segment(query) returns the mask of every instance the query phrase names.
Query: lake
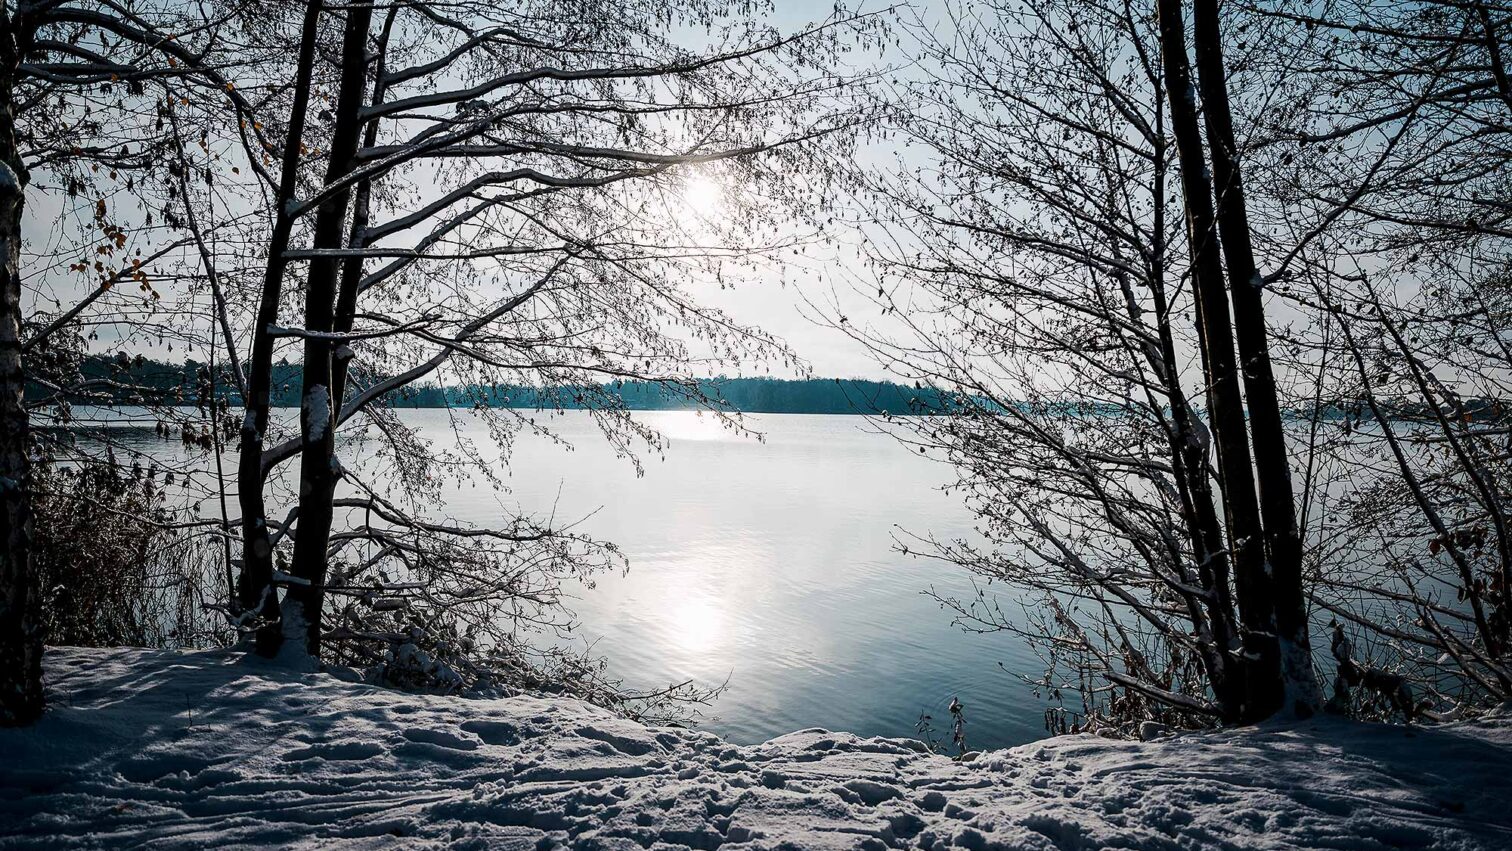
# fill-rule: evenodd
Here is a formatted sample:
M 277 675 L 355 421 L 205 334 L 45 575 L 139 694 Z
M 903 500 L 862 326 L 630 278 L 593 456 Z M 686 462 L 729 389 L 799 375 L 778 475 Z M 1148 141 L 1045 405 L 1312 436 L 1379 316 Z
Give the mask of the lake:
M 940 492 L 951 470 L 910 451 L 860 416 L 748 414 L 745 422 L 765 439 L 739 435 L 694 412 L 639 412 L 636 418 L 661 432 L 669 441 L 664 457 L 643 453 L 644 475 L 613 452 L 585 412 L 571 412 L 546 418 L 564 443 L 522 434 L 502 475 L 507 493 L 482 484 L 449 486 L 435 514 L 480 524 L 497 522 L 503 505 L 583 521 L 578 530 L 619 545 L 630 562 L 627 573 L 600 576 L 595 587 L 572 589 L 581 638 L 609 660 L 610 672 L 632 688 L 652 688 L 686 680 L 729 687 L 706 713 L 702 726 L 739 743 L 751 743 L 814 726 L 869 735 L 912 736 L 922 714 L 933 714 L 938 729 L 948 728 L 948 703 L 957 695 L 966 706 L 968 746 L 975 748 L 1005 747 L 1042 737 L 1044 705 L 1017 676 L 1039 674 L 1041 664 L 1021 641 L 1008 634 L 971 635 L 952 625 L 950 614 L 923 592 L 969 596 L 972 581 L 957 568 L 901 555 L 893 541 L 898 528 L 945 538 L 973 536 L 972 518 L 957 497 Z M 420 409 L 400 411 L 401 419 L 443 449 L 460 439 L 488 443 L 487 429 L 470 412 Z M 179 455 L 178 440 L 162 441 L 149 429 L 134 429 L 124 442 L 152 455 Z

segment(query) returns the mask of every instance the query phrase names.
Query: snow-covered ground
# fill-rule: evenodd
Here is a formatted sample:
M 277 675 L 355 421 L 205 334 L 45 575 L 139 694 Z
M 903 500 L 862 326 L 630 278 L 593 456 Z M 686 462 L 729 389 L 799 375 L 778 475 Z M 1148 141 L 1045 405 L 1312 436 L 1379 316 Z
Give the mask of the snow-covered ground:
M 735 747 L 708 733 L 644 727 L 575 701 L 525 698 L 482 700 L 411 695 L 354 683 L 326 674 L 298 674 L 239 660 L 230 653 L 60 649 L 49 652 L 51 711 L 34 729 L 0 731 L 0 847 L 452 847 L 472 849 L 960 848 L 1512 848 L 1512 718 L 1410 730 L 1329 720 L 1136 743 L 1067 736 L 959 762 L 921 752 L 916 743 L 807 729 L 752 747 Z

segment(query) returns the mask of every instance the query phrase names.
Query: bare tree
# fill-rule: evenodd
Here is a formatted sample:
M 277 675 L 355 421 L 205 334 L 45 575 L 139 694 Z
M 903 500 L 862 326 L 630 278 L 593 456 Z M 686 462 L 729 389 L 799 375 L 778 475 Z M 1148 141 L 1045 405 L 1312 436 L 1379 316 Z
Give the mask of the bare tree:
M 906 440 L 955 464 L 987 541 L 903 541 L 905 548 L 1038 593 L 1020 620 L 986 595 L 950 602 L 970 628 L 1018 630 L 1041 648 L 1050 672 L 1037 686 L 1083 693 L 1090 723 L 1261 719 L 1279 710 L 1305 715 L 1319 706 L 1314 668 L 1333 659 L 1336 709 L 1409 718 L 1477 709 L 1506 695 L 1506 389 L 1504 196 L 1507 104 L 1500 85 L 1508 10 L 1498 4 L 1279 3 L 1234 7 L 1192 2 L 1192 62 L 1184 3 L 1163 0 L 1150 10 L 1123 4 L 1010 3 L 947 7 L 947 19 L 912 26 L 925 71 L 901 82 L 895 124 L 911 150 L 888 172 L 865 176 L 877 310 L 910 331 L 902 337 L 832 309 L 834 323 L 868 344 L 891 370 L 952 394 L 936 416 L 907 421 Z M 1313 654 L 1308 633 L 1333 618 L 1331 655 Z
M 281 202 L 249 358 L 249 403 L 240 466 L 245 555 L 241 583 L 244 612 L 271 604 L 278 584 L 288 585 L 276 619 L 262 607 L 260 649 L 322 652 L 327 592 L 369 601 L 343 610 L 342 640 L 395 640 L 396 631 L 367 629 L 364 621 L 391 619 L 363 582 L 382 572 L 428 578 L 406 586 L 398 604 L 456 614 L 459 595 L 479 603 L 509 598 L 510 577 L 549 562 L 552 573 L 573 572 L 566 549 L 598 546 L 523 518 L 501 529 L 472 531 L 423 518 L 383 494 L 391 486 L 414 497 L 435 464 L 383 405 L 414 382 L 439 378 L 477 391 L 482 404 L 493 386 L 532 386 L 585 399 L 618 448 L 656 437 L 622 411 L 608 384 L 638 378 L 709 405 L 692 366 L 793 356 L 773 338 L 694 302 L 683 283 L 765 258 L 794 239 L 770 227 L 762 242 L 754 225 L 825 179 L 796 168 L 823 146 L 841 146 L 862 118 L 846 96 L 848 79 L 825 69 L 823 59 L 874 29 L 874 17 L 843 13 L 794 34 L 779 34 L 736 19 L 714 42 L 693 51 L 668 37 L 669 20 L 701 21 L 731 12 L 719 4 L 693 3 L 669 9 L 604 8 L 569 21 L 550 3 L 503 10 L 484 3 L 359 5 L 309 9 L 299 67 L 326 49 L 340 57 L 320 143 L 290 121 L 281 187 L 301 187 L 292 202 Z M 265 448 L 269 418 L 259 395 L 279 340 L 298 340 L 304 349 L 300 437 Z M 337 457 L 339 429 L 361 419 L 378 425 L 391 445 L 400 481 L 366 481 Z M 271 521 L 260 491 L 281 462 L 300 456 L 299 501 L 282 521 Z M 480 550 L 489 579 L 464 593 L 444 572 L 465 573 L 447 536 L 504 542 L 497 550 Z M 718 220 L 699 215 L 682 201 L 691 179 L 729 185 Z M 298 328 L 278 324 L 285 279 L 304 263 L 304 317 Z M 481 411 L 503 441 L 522 424 L 517 413 Z M 340 46 L 326 43 L 321 20 L 341 20 Z M 275 571 L 275 546 L 292 543 L 288 573 Z M 492 629 L 480 613 L 473 627 Z
M 1254 461 L 1249 451 L 1245 407 L 1235 349 L 1235 331 L 1229 312 L 1213 194 L 1199 123 L 1199 105 L 1187 53 L 1184 16 L 1180 0 L 1162 0 L 1159 6 L 1161 49 L 1167 80 L 1167 96 L 1181 168 L 1194 287 L 1199 295 L 1197 312 L 1209 402 L 1232 546 L 1236 552 L 1236 586 L 1240 609 L 1255 654 L 1246 717 L 1267 717 L 1283 707 L 1283 669 L 1276 625 L 1276 595 L 1272 588 L 1264 528 L 1255 487 Z M 1266 458 L 1263 463 L 1275 463 L 1278 459 Z M 1235 181 L 1237 174 L 1225 173 Z
M 1165 75 L 1153 21 L 1121 3 L 1005 3 L 949 7 L 948 41 L 922 22 L 911 30 L 930 76 L 908 86 L 896 111 L 899 131 L 928 168 L 906 159 L 885 175 L 867 178 L 871 214 L 887 225 L 870 240 L 882 280 L 874 301 L 883 314 L 913 331 L 901 339 L 850 316 L 836 319 L 895 372 L 949 392 L 952 402 L 929 417 L 907 419 L 909 440 L 953 463 L 987 541 L 904 541 L 905 548 L 1035 592 L 1020 621 L 986 597 L 949 601 L 970 628 L 1014 630 L 1042 648 L 1049 673 L 1035 683 L 1052 694 L 1082 691 L 1090 724 L 1126 725 L 1153 718 L 1183 726 L 1255 717 L 1255 698 L 1271 632 L 1255 633 L 1244 596 L 1264 568 L 1259 539 L 1220 521 L 1205 407 L 1192 401 L 1190 360 L 1206 351 L 1183 317 L 1190 303 L 1180 206 L 1172 195 L 1175 137 L 1165 116 Z M 1232 464 L 1249 474 L 1241 408 Z M 1230 349 L 1229 396 L 1239 392 Z
M 1223 48 L 1225 32 L 1216 1 L 1194 0 L 1194 38 L 1216 211 L 1217 236 L 1222 245 L 1236 342 L 1244 384 L 1249 430 L 1253 447 L 1266 561 L 1264 576 L 1274 612 L 1272 629 L 1277 637 L 1284 701 L 1278 708 L 1305 718 L 1321 707 L 1313 665 L 1302 565 L 1302 545 L 1279 393 L 1272 363 L 1263 292 L 1264 282 L 1256 263 L 1237 140 L 1229 98 L 1229 83 Z M 1163 36 L 1176 40 L 1175 26 L 1163 31 Z M 1180 23 L 1179 7 L 1171 7 L 1175 25 Z M 1212 231 L 1205 231 L 1204 241 L 1212 242 Z M 1176 89 L 1173 74 L 1167 96 Z M 1184 53 L 1184 36 L 1178 45 Z
M 41 673 L 42 639 L 39 590 L 30 563 L 30 468 L 27 417 L 23 402 L 24 380 L 21 369 L 21 229 L 28 172 L 22 160 L 17 139 L 15 98 L 21 60 L 32 45 L 8 4 L 0 10 L 0 162 L 0 296 L 0 475 L 3 479 L 3 551 L 0 555 L 0 723 L 7 725 L 30 723 L 41 713 L 43 703 Z
M 1319 365 L 1319 398 L 1330 413 L 1318 423 L 1346 483 L 1317 507 L 1330 510 L 1317 534 L 1357 542 L 1365 556 L 1348 560 L 1318 584 L 1315 601 L 1357 637 L 1334 644 L 1362 653 L 1388 677 L 1404 677 L 1420 704 L 1403 712 L 1390 694 L 1367 696 L 1377 714 L 1473 711 L 1506 695 L 1508 552 L 1504 432 L 1507 394 L 1504 283 L 1508 264 L 1505 196 L 1509 118 L 1503 44 L 1512 13 L 1503 3 L 1336 3 L 1307 6 L 1273 2 L 1243 9 L 1246 24 L 1299 59 L 1266 108 L 1252 108 L 1252 154 L 1259 163 L 1260 233 L 1270 233 L 1278 263 L 1267 279 L 1300 309 L 1322 315 L 1296 341 Z
M 48 1 L 0 6 L 0 156 L 5 164 L 0 182 L 6 286 L 0 310 L 0 478 L 5 485 L 4 554 L 0 556 L 0 678 L 0 715 L 7 723 L 31 720 L 40 710 L 41 621 L 34 575 L 29 563 L 31 467 L 31 438 L 24 394 L 29 379 L 24 358 L 47 347 L 58 333 L 102 309 L 119 282 L 135 281 L 143 294 L 156 296 L 149 279 L 150 265 L 184 243 L 144 256 L 138 243 L 134 258 L 125 259 L 132 237 L 115 219 L 106 198 L 124 185 L 127 192 L 144 187 L 172 141 L 161 120 L 153 127 L 151 103 L 162 104 L 166 85 L 191 80 L 217 113 L 247 116 L 251 106 L 227 79 L 228 70 L 243 61 L 217 53 L 225 27 L 243 10 L 238 4 L 205 4 L 191 11 L 173 5 Z M 70 293 L 69 308 L 59 298 L 55 315 L 30 308 L 25 257 L 25 197 L 37 174 L 46 175 L 70 199 L 92 195 L 77 205 L 90 211 L 78 231 L 56 227 L 46 241 L 66 235 L 78 238 L 73 248 L 93 255 L 69 264 L 69 271 L 90 282 L 82 296 Z M 66 210 L 74 202 L 49 200 Z M 244 122 L 243 137 L 257 136 Z M 60 256 L 56 243 L 48 262 Z

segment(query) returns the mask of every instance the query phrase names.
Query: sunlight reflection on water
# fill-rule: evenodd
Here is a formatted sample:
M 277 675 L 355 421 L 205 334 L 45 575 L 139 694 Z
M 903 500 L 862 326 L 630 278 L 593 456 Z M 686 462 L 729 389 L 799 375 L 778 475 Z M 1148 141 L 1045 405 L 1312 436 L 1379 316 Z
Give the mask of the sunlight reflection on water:
M 669 439 L 664 459 L 644 454 L 644 477 L 609 448 L 586 413 L 541 418 L 572 446 L 572 451 L 541 437 L 523 436 L 506 467 L 492 464 L 509 491 L 502 494 L 476 482 L 448 485 L 436 514 L 465 522 L 497 523 L 503 506 L 584 522 L 578 530 L 619 545 L 630 561 L 627 575 L 599 576 L 593 588 L 573 588 L 580 639 L 610 659 L 610 671 L 632 687 L 651 688 L 687 680 L 715 686 L 729 678 L 729 689 L 709 712 L 707 728 L 741 742 L 755 742 L 807 726 L 850 730 L 866 735 L 911 736 L 921 713 L 940 716 L 953 695 L 967 705 L 971 747 L 1007 746 L 1042 736 L 1042 705 L 1016 675 L 1039 673 L 1039 661 L 1009 635 L 964 635 L 925 590 L 969 596 L 972 583 L 957 570 L 902 557 L 892 546 L 896 527 L 950 538 L 972 536 L 971 518 L 956 498 L 938 492 L 950 471 L 903 448 L 855 416 L 747 415 L 745 425 L 765 434 L 764 442 L 732 432 L 713 417 L 686 412 L 645 412 L 636 415 Z M 466 411 L 404 410 L 399 417 L 443 450 L 462 440 L 487 445 L 487 428 Z M 149 428 L 140 433 L 145 452 L 176 454 L 183 448 L 154 436 Z M 372 444 L 343 448 L 343 462 L 361 465 Z
M 676 648 L 688 654 L 707 652 L 724 638 L 725 618 L 722 608 L 716 600 L 706 599 L 684 599 L 669 606 L 671 642 Z
M 558 422 L 579 451 L 557 454 L 521 444 L 508 485 L 525 508 L 560 492 L 565 516 L 600 508 L 585 528 L 622 546 L 631 563 L 628 576 L 603 579 L 574 603 L 586 637 L 611 658 L 611 668 L 635 684 L 653 686 L 691 678 L 712 685 L 730 677 L 730 688 L 713 708 L 710 728 L 741 741 L 757 741 L 795 729 L 817 726 L 881 735 L 911 735 L 921 713 L 938 712 L 957 694 L 967 703 L 972 746 L 1001 746 L 1042 736 L 1041 705 L 1012 673 L 1036 674 L 1039 662 L 1009 636 L 963 635 L 924 590 L 970 595 L 971 582 L 957 571 L 903 557 L 892 547 L 895 526 L 947 537 L 971 537 L 971 518 L 956 498 L 938 492 L 951 471 L 908 451 L 855 416 L 747 415 L 745 425 L 764 434 L 764 442 L 729 431 L 714 418 L 681 411 L 638 414 L 670 440 L 664 459 L 648 459 L 643 478 L 601 450 L 581 421 L 570 416 Z

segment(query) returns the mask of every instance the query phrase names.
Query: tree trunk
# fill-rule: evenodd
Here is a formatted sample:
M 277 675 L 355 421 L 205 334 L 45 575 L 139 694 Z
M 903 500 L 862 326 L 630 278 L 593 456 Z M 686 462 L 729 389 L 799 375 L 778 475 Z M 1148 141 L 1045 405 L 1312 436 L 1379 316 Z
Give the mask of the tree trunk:
M 27 37 L 8 9 L 0 5 L 0 504 L 0 624 L 0 727 L 27 724 L 39 718 L 44 706 L 42 680 L 43 629 L 40 594 L 30 560 L 32 526 L 28 415 L 24 403 L 25 380 L 22 363 L 22 318 L 20 268 L 21 229 L 27 173 L 19 153 L 15 123 L 14 84 Z
M 332 337 L 341 263 L 335 256 L 316 256 L 310 261 L 306 298 L 303 382 L 301 413 L 301 451 L 299 515 L 293 562 L 294 582 L 290 585 L 283 605 L 284 641 L 299 643 L 310 656 L 318 656 L 335 486 L 340 474 L 335 451 L 335 435 L 340 404 L 333 396 L 333 355 L 337 347 Z M 367 81 L 367 43 L 372 15 L 371 2 L 348 6 L 344 33 L 341 81 L 326 186 L 342 181 L 354 165 L 362 126 L 361 116 Z M 342 238 L 351 192 L 345 188 L 329 195 L 317 209 L 312 248 L 318 251 L 342 248 Z
M 1274 602 L 1266 570 L 1265 552 L 1246 429 L 1245 415 L 1215 224 L 1210 181 L 1206 167 L 1188 56 L 1180 0 L 1158 0 L 1159 29 L 1168 103 L 1181 170 L 1200 336 L 1205 364 L 1209 413 L 1217 454 L 1233 561 L 1236 596 L 1243 633 L 1241 637 L 1245 674 L 1245 701 L 1238 721 L 1252 721 L 1269 717 L 1279 709 L 1283 698 L 1280 653 L 1275 632 Z
M 1302 550 L 1282 419 L 1269 350 L 1262 294 L 1263 283 L 1256 266 L 1228 94 L 1221 42 L 1221 28 L 1216 0 L 1194 0 L 1194 36 L 1197 66 L 1216 194 L 1218 230 L 1228 273 L 1229 291 L 1248 407 L 1250 431 L 1256 465 L 1260 505 L 1287 701 L 1284 710 L 1305 718 L 1321 708 L 1309 639 L 1306 598 L 1302 583 Z
M 242 568 L 238 583 L 240 617 L 258 622 L 256 649 L 261 655 L 272 656 L 280 644 L 278 595 L 274 585 L 272 544 L 267 523 L 264 495 L 263 452 L 269 417 L 274 338 L 269 327 L 277 324 L 288 248 L 294 222 L 290 208 L 296 192 L 301 145 L 312 80 L 317 27 L 323 0 L 308 0 L 304 14 L 293 101 L 285 144 L 273 227 L 257 317 L 252 332 L 252 349 L 248 364 L 247 391 L 244 398 L 246 412 L 241 431 L 238 470 L 238 498 L 241 515 L 243 547 Z
M 364 258 L 358 253 L 346 258 L 343 262 L 333 327 L 338 334 L 352 331 L 365 268 Z M 357 252 L 368 246 L 367 232 L 371 211 L 372 180 L 366 178 L 357 184 L 352 204 L 352 213 L 347 246 Z M 397 14 L 397 8 L 391 8 L 385 19 L 375 49 L 375 82 L 370 105 L 375 106 L 382 103 L 385 95 L 384 78 L 388 43 Z M 348 345 L 341 345 L 333 354 L 331 396 L 333 412 L 337 416 L 343 408 L 350 364 L 354 354 Z M 363 131 L 362 146 L 371 147 L 377 143 L 378 120 L 370 120 Z
M 1223 535 L 1208 477 L 1207 443 L 1199 437 L 1196 423 L 1197 415 L 1189 405 L 1180 380 L 1170 324 L 1169 307 L 1162 282 L 1157 279 L 1149 286 L 1155 300 L 1161 352 L 1167 374 L 1162 376 L 1167 387 L 1173 427 L 1172 440 L 1172 468 L 1185 502 L 1190 539 L 1201 585 L 1211 596 L 1206 608 L 1216 659 L 1206 662 L 1210 683 L 1225 722 L 1235 722 L 1240 718 L 1243 704 L 1243 678 L 1235 673 L 1237 665 L 1234 654 L 1238 648 L 1232 596 L 1228 586 L 1230 579 L 1229 560 L 1223 546 Z
M 1165 138 L 1164 114 L 1157 102 L 1155 116 L 1157 145 L 1152 191 L 1154 217 L 1151 274 L 1147 285 L 1154 303 L 1161 361 L 1157 370 L 1166 389 L 1173 428 L 1170 433 L 1173 472 L 1182 499 L 1200 585 L 1211 595 L 1205 606 L 1213 646 L 1204 656 L 1208 677 L 1223 718 L 1227 723 L 1238 719 L 1243 702 L 1243 678 L 1235 673 L 1238 644 L 1234 607 L 1229 587 L 1230 577 L 1229 562 L 1208 474 L 1208 442 L 1198 431 L 1198 414 L 1192 409 L 1182 383 L 1175 349 L 1172 310 L 1164 285 L 1168 273 L 1166 207 L 1169 154 Z

